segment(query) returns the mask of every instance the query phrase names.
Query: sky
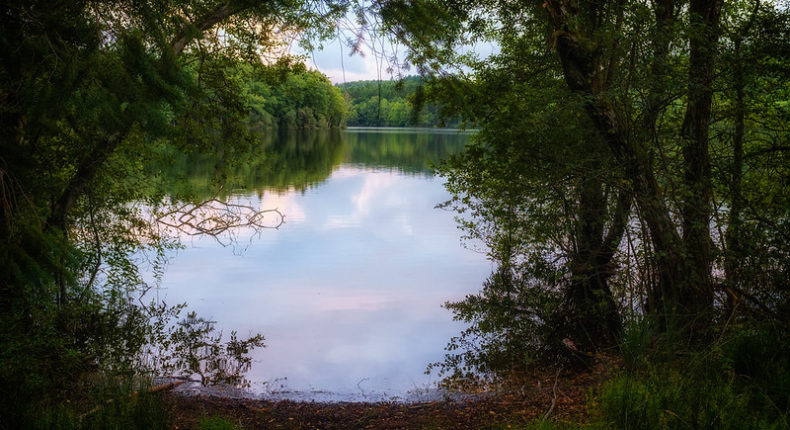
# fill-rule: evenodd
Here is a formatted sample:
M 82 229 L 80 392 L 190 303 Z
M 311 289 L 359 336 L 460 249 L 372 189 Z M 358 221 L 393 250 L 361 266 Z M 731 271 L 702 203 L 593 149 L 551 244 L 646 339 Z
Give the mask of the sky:
M 317 49 L 311 52 L 305 51 L 300 48 L 294 43 L 291 50 L 294 54 L 305 56 L 308 67 L 314 68 L 322 72 L 334 83 L 341 83 L 362 80 L 386 80 L 398 78 L 398 71 L 403 76 L 418 74 L 414 67 L 397 70 L 397 65 L 393 65 L 392 73 L 388 72 L 389 65 L 386 58 L 381 53 L 377 55 L 373 53 L 368 40 L 360 47 L 362 52 L 351 55 L 351 49 L 347 43 L 341 43 L 340 39 L 336 39 L 324 42 L 322 49 Z M 475 51 L 483 58 L 498 52 L 498 48 L 492 43 L 481 43 L 474 46 L 466 46 L 462 48 L 464 52 Z M 395 48 L 384 41 L 384 49 L 386 55 L 391 57 L 394 52 L 402 64 L 406 54 L 406 47 L 400 46 Z M 383 43 L 377 40 L 377 44 Z
M 367 44 L 363 44 L 361 51 L 351 55 L 351 49 L 346 42 L 341 43 L 340 39 L 336 39 L 324 42 L 322 49 L 317 49 L 311 52 L 305 51 L 294 44 L 292 52 L 296 54 L 305 56 L 307 65 L 322 72 L 334 83 L 340 83 L 361 80 L 387 80 L 392 78 L 393 74 L 387 71 L 388 67 L 386 60 L 382 55 L 375 55 Z M 401 63 L 405 57 L 405 50 L 401 47 L 399 57 Z M 402 71 L 403 75 L 409 75 L 408 71 Z M 412 70 L 412 74 L 417 73 Z

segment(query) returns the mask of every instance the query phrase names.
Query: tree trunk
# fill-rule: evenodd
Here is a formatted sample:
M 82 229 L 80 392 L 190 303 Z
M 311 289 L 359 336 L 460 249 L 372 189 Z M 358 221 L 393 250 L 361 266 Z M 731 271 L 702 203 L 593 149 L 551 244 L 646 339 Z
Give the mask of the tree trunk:
M 620 190 L 608 232 L 604 235 L 604 229 L 607 218 L 607 203 L 603 190 L 603 185 L 599 178 L 588 178 L 579 185 L 579 203 L 576 224 L 576 241 L 575 252 L 571 259 L 571 281 L 564 293 L 563 303 L 558 313 L 558 319 L 563 322 L 557 325 L 562 332 L 562 337 L 569 337 L 582 352 L 594 352 L 606 347 L 615 346 L 622 328 L 621 318 L 607 280 L 613 273 L 612 260 L 623 236 L 631 205 L 631 193 L 627 190 Z
M 736 88 L 735 125 L 733 140 L 733 157 L 730 174 L 730 208 L 727 229 L 725 237 L 727 246 L 724 263 L 726 284 L 732 290 L 740 290 L 741 263 L 743 256 L 743 247 L 741 238 L 742 232 L 742 215 L 743 208 L 742 187 L 743 165 L 743 144 L 745 124 L 745 101 L 743 75 L 740 54 L 741 41 L 739 37 L 735 42 L 735 59 L 734 84 Z M 728 292 L 727 311 L 729 315 L 734 311 L 735 307 L 733 294 Z
M 116 134 L 107 138 L 91 152 L 83 157 L 78 164 L 76 173 L 69 182 L 62 193 L 53 206 L 51 213 L 47 220 L 47 226 L 56 228 L 65 231 L 67 224 L 67 215 L 73 206 L 99 171 L 102 166 L 115 150 L 122 140 L 121 134 Z
M 712 244 L 710 233 L 710 223 L 713 196 L 708 136 L 713 92 L 712 86 L 718 37 L 718 25 L 722 4 L 722 0 L 692 0 L 689 7 L 691 26 L 689 41 L 690 52 L 689 61 L 689 71 L 688 102 L 681 133 L 683 142 L 685 193 L 681 206 L 684 245 L 687 253 L 689 282 L 684 283 L 686 288 L 682 293 L 684 309 L 691 322 L 709 319 L 713 304 L 713 290 L 711 278 Z
M 647 312 L 659 318 L 665 328 L 668 321 L 688 314 L 704 300 L 698 296 L 691 297 L 692 308 L 688 308 L 689 290 L 688 266 L 685 256 L 685 244 L 678 233 L 666 202 L 666 197 L 655 176 L 650 146 L 651 140 L 642 136 L 631 136 L 628 131 L 628 118 L 613 106 L 597 77 L 601 55 L 579 31 L 573 29 L 570 23 L 573 18 L 567 15 L 575 9 L 564 2 L 555 0 L 546 2 L 550 22 L 554 28 L 555 46 L 561 62 L 565 79 L 570 89 L 583 97 L 588 115 L 615 155 L 625 168 L 626 176 L 631 182 L 634 199 L 648 228 L 653 248 L 659 280 L 647 293 Z M 664 70 L 662 55 L 666 55 L 669 37 L 657 36 L 658 45 L 656 52 L 659 58 L 654 59 L 653 72 Z M 647 114 L 649 121 L 655 121 L 661 98 L 654 94 L 648 96 L 651 105 Z M 672 18 L 674 7 L 673 1 L 660 2 L 665 8 L 656 12 L 657 18 L 668 20 Z M 668 26 L 669 22 L 658 22 L 657 32 Z M 705 146 L 700 169 L 704 170 L 704 161 L 708 151 Z
M 741 48 L 743 38 L 750 30 L 760 6 L 759 0 L 755 4 L 749 20 L 737 33 L 734 38 L 734 46 L 733 83 L 736 93 L 733 144 L 733 159 L 730 168 L 730 209 L 726 234 L 725 275 L 726 281 L 725 285 L 731 289 L 728 293 L 727 310 L 729 315 L 733 312 L 735 307 L 733 291 L 741 291 L 741 262 L 744 255 L 742 236 L 742 215 L 744 204 L 742 190 L 744 159 L 743 143 L 745 134 L 745 127 L 746 105 L 744 68 Z

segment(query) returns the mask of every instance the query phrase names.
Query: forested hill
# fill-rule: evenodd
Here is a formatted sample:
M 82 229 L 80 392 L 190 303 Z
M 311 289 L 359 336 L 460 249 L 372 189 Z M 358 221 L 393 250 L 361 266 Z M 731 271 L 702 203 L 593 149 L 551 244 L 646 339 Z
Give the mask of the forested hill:
M 254 128 L 287 128 L 312 129 L 345 126 L 398 127 L 459 127 L 458 119 L 441 118 L 438 107 L 434 103 L 424 102 L 423 79 L 417 76 L 407 77 L 401 80 L 381 81 L 356 81 L 333 86 L 322 72 L 307 69 L 304 64 L 290 60 L 284 60 L 269 66 L 260 66 L 253 70 L 244 70 L 239 73 L 246 84 L 246 103 L 250 113 L 249 119 Z
M 340 90 L 332 85 L 325 75 L 315 70 L 308 70 L 303 63 L 286 58 L 270 66 L 259 66 L 254 70 L 245 70 L 246 103 L 250 113 L 249 120 L 253 126 L 264 128 L 278 127 L 283 128 L 300 128 L 304 129 L 336 127 L 342 126 L 344 120 L 346 107 Z M 250 69 L 250 66 L 240 66 L 245 69 Z
M 458 127 L 459 121 L 455 119 L 441 119 L 436 105 L 427 102 L 419 108 L 416 116 L 414 112 L 419 100 L 422 96 L 423 78 L 416 76 L 410 76 L 398 81 L 378 81 L 374 80 L 349 82 L 337 85 L 345 96 L 347 101 L 347 107 L 346 126 L 373 126 L 396 127 L 414 126 L 431 127 Z

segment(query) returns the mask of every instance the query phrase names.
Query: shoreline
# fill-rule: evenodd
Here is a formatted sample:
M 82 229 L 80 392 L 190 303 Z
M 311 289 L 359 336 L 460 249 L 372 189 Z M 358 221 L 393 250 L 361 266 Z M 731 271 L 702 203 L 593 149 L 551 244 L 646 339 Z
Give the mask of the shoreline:
M 349 403 L 372 404 L 384 403 L 401 404 L 412 404 L 442 401 L 473 401 L 493 396 L 495 393 L 476 393 L 472 394 L 451 392 L 435 387 L 410 390 L 403 393 L 371 390 L 356 392 L 340 392 L 320 389 L 304 390 L 283 388 L 274 390 L 255 391 L 249 388 L 240 388 L 229 386 L 201 386 L 198 381 L 190 380 L 171 391 L 185 397 L 212 397 L 232 399 L 243 401 L 264 401 L 279 402 L 283 401 L 332 404 Z
M 394 132 L 403 133 L 416 133 L 459 134 L 473 134 L 477 132 L 477 129 L 445 128 L 421 127 L 386 127 L 364 126 L 347 126 L 340 129 L 347 132 L 359 132 L 382 133 L 390 133 Z
M 219 419 L 243 429 L 406 429 L 429 428 L 466 429 L 524 427 L 548 415 L 553 421 L 586 422 L 586 390 L 569 389 L 559 398 L 552 396 L 551 385 L 547 384 L 540 390 L 529 395 L 505 395 L 470 401 L 456 401 L 448 400 L 407 404 L 384 402 L 371 403 L 361 402 L 336 402 L 332 403 L 238 399 L 210 396 L 184 396 L 177 393 L 170 393 L 165 396 L 165 405 L 174 429 L 199 429 L 203 421 L 210 419 Z
M 536 371 L 523 377 L 516 388 L 496 393 L 474 394 L 469 397 L 445 398 L 439 400 L 407 403 L 386 401 L 372 402 L 326 402 L 218 397 L 200 394 L 189 396 L 174 392 L 163 393 L 165 406 L 173 429 L 200 429 L 205 420 L 220 420 L 230 426 L 213 428 L 256 429 L 412 429 L 429 428 L 436 429 L 531 428 L 536 423 L 547 421 L 575 426 L 588 422 L 590 418 L 588 411 L 591 399 L 619 366 L 619 360 L 604 359 L 597 362 L 594 366 L 583 371 Z

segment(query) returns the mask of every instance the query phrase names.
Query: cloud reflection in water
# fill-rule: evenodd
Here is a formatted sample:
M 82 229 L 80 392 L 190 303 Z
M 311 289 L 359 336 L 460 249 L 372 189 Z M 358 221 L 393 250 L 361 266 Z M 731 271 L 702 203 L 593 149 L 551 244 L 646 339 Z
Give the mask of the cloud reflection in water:
M 286 387 L 295 390 L 325 390 L 343 393 L 374 391 L 400 395 L 413 388 L 424 388 L 432 379 L 423 373 L 427 364 L 442 359 L 444 345 L 463 328 L 441 304 L 478 290 L 492 268 L 483 256 L 462 248 L 452 213 L 433 208 L 449 197 L 439 179 L 426 175 L 409 175 L 393 171 L 369 170 L 345 165 L 337 168 L 327 181 L 303 192 L 265 192 L 260 199 L 254 193 L 234 197 L 261 209 L 277 207 L 285 216 L 286 224 L 276 231 L 264 231 L 240 256 L 205 237 L 173 258 L 164 279 L 168 303 L 185 301 L 201 315 L 216 320 L 225 331 L 263 332 L 268 347 L 255 352 L 255 364 L 248 375 L 258 392 L 272 388 L 264 383 L 287 377 Z M 241 231 L 240 241 L 251 240 Z

